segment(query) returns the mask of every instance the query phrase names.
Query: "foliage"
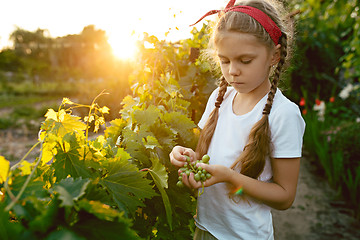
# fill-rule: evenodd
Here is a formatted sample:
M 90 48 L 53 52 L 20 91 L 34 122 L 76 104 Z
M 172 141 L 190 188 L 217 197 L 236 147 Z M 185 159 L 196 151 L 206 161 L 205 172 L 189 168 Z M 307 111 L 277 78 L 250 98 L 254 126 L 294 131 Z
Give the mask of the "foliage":
M 77 104 L 65 97 L 57 110 L 49 109 L 45 115 L 37 145 L 41 146 L 40 156 L 31 163 L 25 160 L 28 154 L 17 164 L 9 168 L 9 163 L 4 158 L 0 159 L 1 169 L 8 169 L 1 173 L 1 203 L 0 208 L 2 223 L 0 234 L 2 239 L 52 239 L 66 237 L 77 239 L 139 239 L 190 239 L 194 225 L 192 218 L 195 212 L 195 200 L 190 190 L 182 190 L 180 195 L 176 183 L 178 179 L 178 171 L 169 163 L 168 156 L 173 147 L 178 144 L 194 147 L 197 141 L 198 131 L 193 120 L 198 121 L 205 105 L 207 96 L 215 86 L 208 78 L 211 74 L 209 65 L 191 54 L 191 48 L 205 48 L 205 25 L 201 31 L 193 30 L 194 38 L 175 43 L 160 41 L 155 36 L 145 36 L 142 45 L 142 55 L 130 79 L 132 95 L 123 99 L 119 118 L 112 120 L 102 133 L 97 133 L 92 138 L 89 129 L 100 130 L 105 123 L 105 115 L 111 111 L 108 107 L 100 107 L 97 97 L 90 105 Z M 88 109 L 84 118 L 72 115 L 80 109 Z M 152 44 L 155 48 L 144 48 L 146 42 Z M 29 110 L 18 110 L 19 115 Z
M 308 101 L 314 103 L 316 98 L 321 99 L 328 99 L 332 96 L 337 95 L 343 87 L 350 83 L 355 83 L 359 81 L 360 65 L 358 64 L 360 60 L 359 50 L 359 9 L 357 0 L 345 1 L 300 1 L 294 0 L 289 3 L 291 9 L 300 11 L 295 17 L 296 27 L 295 50 L 291 70 L 291 80 L 290 89 L 293 99 L 299 100 L 302 94 L 304 88 L 308 93 Z
M 360 156 L 360 151 L 358 147 L 360 141 L 358 133 L 360 126 L 360 114 L 353 109 L 344 107 L 346 100 L 340 98 L 336 100 L 333 97 L 329 102 L 325 103 L 324 101 L 317 100 L 313 108 L 308 110 L 308 107 L 304 99 L 301 103 L 304 109 L 303 115 L 307 125 L 304 137 L 304 145 L 306 150 L 310 155 L 312 160 L 318 159 L 320 161 L 313 161 L 328 180 L 330 185 L 339 191 L 338 192 L 347 203 L 348 207 L 352 209 L 354 216 L 360 218 L 360 208 L 357 206 L 360 199 L 360 193 L 359 189 L 360 183 L 359 171 L 360 167 L 358 160 Z

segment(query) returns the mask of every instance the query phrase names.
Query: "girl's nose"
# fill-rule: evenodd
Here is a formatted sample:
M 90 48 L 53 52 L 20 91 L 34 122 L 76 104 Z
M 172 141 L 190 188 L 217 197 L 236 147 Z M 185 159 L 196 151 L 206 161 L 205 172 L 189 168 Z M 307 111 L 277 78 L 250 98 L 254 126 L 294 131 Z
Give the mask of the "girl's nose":
M 229 70 L 229 74 L 234 76 L 238 76 L 240 74 L 240 70 L 239 66 L 235 63 L 230 63 Z

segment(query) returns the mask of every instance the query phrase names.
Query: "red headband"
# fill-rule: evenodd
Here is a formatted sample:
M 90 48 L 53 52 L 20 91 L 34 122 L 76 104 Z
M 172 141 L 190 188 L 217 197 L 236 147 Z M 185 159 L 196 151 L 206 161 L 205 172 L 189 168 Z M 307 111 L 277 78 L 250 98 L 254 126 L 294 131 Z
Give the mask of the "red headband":
M 270 17 L 260 10 L 256 8 L 248 6 L 234 6 L 236 0 L 230 0 L 230 2 L 229 2 L 224 10 L 212 10 L 207 13 L 202 17 L 195 23 L 189 26 L 192 26 L 196 24 L 202 20 L 204 18 L 210 15 L 211 15 L 222 12 L 226 13 L 229 12 L 241 12 L 247 14 L 261 24 L 266 31 L 268 33 L 275 44 L 276 45 L 278 44 L 280 36 L 282 35 L 282 33 L 278 26 L 275 23 Z

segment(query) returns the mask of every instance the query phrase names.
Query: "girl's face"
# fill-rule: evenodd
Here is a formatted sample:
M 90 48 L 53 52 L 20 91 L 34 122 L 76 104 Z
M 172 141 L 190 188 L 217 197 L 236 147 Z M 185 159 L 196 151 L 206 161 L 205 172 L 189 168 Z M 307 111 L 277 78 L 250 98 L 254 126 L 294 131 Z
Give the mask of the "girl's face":
M 247 33 L 230 32 L 221 33 L 221 37 L 216 45 L 222 73 L 229 84 L 235 88 L 240 93 L 251 93 L 258 90 L 268 92 L 270 87 L 270 83 L 268 78 L 271 65 L 275 64 L 277 58 L 276 49 L 279 49 L 279 44 L 275 49 L 271 51 L 263 44 L 252 35 Z

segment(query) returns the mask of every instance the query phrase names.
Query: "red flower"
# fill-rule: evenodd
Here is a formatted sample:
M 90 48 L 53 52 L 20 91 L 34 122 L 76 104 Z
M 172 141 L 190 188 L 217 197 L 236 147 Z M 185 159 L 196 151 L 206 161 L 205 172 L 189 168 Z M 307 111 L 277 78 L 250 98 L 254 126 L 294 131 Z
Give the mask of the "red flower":
M 329 100 L 330 102 L 334 102 L 335 101 L 335 97 L 331 97 Z
M 299 106 L 305 106 L 305 99 L 302 97 L 299 104 L 301 105 Z
M 303 115 L 306 115 L 307 113 L 307 109 L 303 109 L 302 112 Z
M 318 104 L 318 107 L 321 103 L 322 102 L 318 99 L 315 100 L 317 106 Z

